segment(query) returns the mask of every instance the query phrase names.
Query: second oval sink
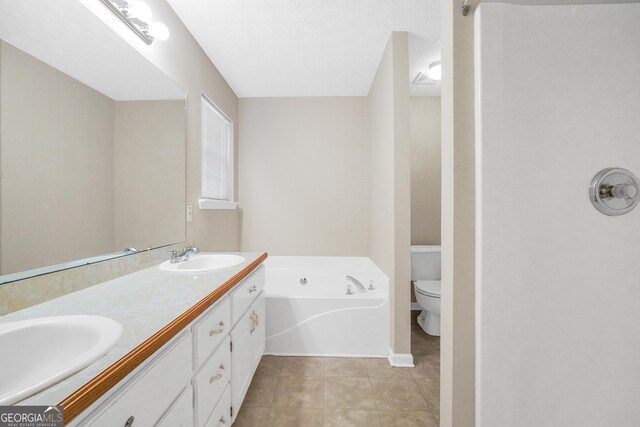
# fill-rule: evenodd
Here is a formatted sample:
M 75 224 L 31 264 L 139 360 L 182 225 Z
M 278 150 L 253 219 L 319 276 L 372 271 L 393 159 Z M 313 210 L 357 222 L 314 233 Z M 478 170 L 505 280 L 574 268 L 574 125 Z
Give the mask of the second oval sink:
M 0 405 L 9 405 L 41 390 L 54 383 L 71 375 L 102 357 L 117 344 L 122 335 L 123 329 L 121 324 L 106 317 L 90 315 L 71 315 L 67 316 L 47 317 L 0 324 L 0 390 Z
M 169 272 L 188 273 L 192 273 L 211 272 L 233 267 L 242 264 L 246 259 L 243 257 L 238 255 L 228 254 L 201 253 L 192 256 L 186 260 L 176 263 L 171 263 L 170 261 L 166 261 L 159 265 L 160 270 Z

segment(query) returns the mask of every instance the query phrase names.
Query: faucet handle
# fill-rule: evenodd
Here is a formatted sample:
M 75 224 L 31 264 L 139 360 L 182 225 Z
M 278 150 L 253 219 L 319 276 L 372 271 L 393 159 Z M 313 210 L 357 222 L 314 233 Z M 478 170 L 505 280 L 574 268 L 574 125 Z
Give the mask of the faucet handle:
M 176 250 L 172 250 L 170 251 L 171 257 L 170 262 L 173 263 L 177 263 L 180 256 L 178 251 Z

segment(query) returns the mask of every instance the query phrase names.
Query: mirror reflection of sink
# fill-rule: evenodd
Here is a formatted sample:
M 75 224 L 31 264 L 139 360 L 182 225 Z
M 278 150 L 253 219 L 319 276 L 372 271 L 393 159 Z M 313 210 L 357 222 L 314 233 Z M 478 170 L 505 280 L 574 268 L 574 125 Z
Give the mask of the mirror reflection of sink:
M 46 317 L 0 324 L 0 405 L 11 405 L 77 372 L 103 356 L 118 343 L 122 335 L 122 324 L 105 317 L 88 315 L 72 315 L 68 316 Z
M 170 261 L 166 261 L 159 265 L 160 270 L 169 272 L 186 273 L 190 273 L 211 272 L 233 267 L 243 263 L 246 259 L 242 256 L 230 254 L 202 253 L 190 256 L 187 260 L 176 263 L 171 263 Z

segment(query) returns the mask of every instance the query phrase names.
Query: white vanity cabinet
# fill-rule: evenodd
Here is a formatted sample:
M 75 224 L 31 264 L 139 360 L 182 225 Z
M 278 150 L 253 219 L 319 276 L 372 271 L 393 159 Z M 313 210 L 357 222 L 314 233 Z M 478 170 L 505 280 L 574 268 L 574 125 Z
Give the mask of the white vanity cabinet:
M 228 427 L 239 410 L 252 378 L 265 348 L 265 328 L 264 267 L 260 266 L 157 352 L 113 390 L 108 398 L 87 416 L 76 419 L 71 425 L 99 427 Z
M 232 360 L 232 406 L 235 408 L 240 408 L 250 384 L 265 347 L 265 330 L 264 323 L 265 297 L 263 291 L 258 296 L 236 323 L 231 333 L 233 345 Z M 234 420 L 236 412 L 238 411 L 234 411 Z

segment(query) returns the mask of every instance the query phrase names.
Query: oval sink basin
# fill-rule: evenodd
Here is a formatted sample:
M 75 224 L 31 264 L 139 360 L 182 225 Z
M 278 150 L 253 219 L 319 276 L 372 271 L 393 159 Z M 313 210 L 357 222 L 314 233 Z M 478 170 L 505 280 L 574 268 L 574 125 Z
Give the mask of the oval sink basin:
M 163 262 L 159 267 L 162 271 L 173 272 L 189 273 L 210 272 L 233 267 L 243 263 L 246 259 L 241 256 L 229 254 L 200 253 L 200 254 L 190 256 L 187 260 L 176 263 L 172 263 L 168 261 Z
M 122 324 L 106 317 L 86 315 L 71 315 L 69 316 L 48 317 L 0 324 L 0 405 L 11 405 L 77 372 L 106 354 L 122 337 Z

